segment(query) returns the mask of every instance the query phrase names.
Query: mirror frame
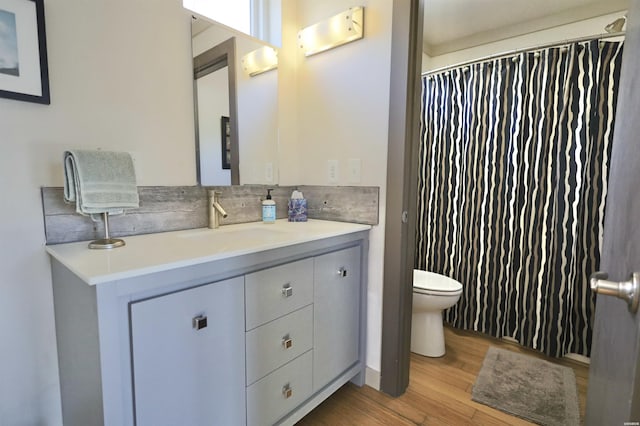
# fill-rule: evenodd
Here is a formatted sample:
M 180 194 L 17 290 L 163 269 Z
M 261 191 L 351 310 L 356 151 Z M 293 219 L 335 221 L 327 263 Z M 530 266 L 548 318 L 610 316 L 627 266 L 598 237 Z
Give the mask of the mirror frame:
M 231 154 L 230 175 L 231 173 L 231 185 L 240 185 L 239 168 L 239 147 L 237 95 L 236 74 L 236 41 L 234 36 L 193 58 L 194 117 L 195 121 L 196 166 L 198 184 L 202 185 L 201 176 L 199 123 L 197 79 L 214 72 L 228 65 L 229 111 L 229 115 Z

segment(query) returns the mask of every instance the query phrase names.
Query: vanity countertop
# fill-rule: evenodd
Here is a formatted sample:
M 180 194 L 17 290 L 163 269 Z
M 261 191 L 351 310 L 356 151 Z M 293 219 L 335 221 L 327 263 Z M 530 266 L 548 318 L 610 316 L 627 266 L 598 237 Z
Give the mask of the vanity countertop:
M 123 247 L 105 250 L 97 249 L 89 249 L 87 241 L 46 246 L 47 252 L 88 284 L 92 285 L 154 273 L 253 253 L 357 232 L 370 230 L 371 226 L 367 225 L 319 220 L 309 220 L 305 222 L 289 222 L 284 218 L 272 224 L 257 222 L 223 226 L 214 230 L 205 228 L 123 237 L 126 243 Z

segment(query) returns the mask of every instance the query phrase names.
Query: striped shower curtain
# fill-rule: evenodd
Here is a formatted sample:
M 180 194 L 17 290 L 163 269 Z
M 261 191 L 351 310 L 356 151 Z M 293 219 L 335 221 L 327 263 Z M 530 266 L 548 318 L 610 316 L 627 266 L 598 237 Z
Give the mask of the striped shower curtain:
M 588 282 L 589 275 L 598 269 L 602 239 L 608 172 L 623 43 L 591 41 L 503 58 L 424 77 L 423 82 L 416 268 L 433 271 L 455 278 L 464 285 L 460 302 L 445 312 L 445 319 L 455 327 L 483 332 L 498 337 L 513 337 L 521 344 L 553 356 L 561 356 L 569 352 L 589 356 L 595 299 Z

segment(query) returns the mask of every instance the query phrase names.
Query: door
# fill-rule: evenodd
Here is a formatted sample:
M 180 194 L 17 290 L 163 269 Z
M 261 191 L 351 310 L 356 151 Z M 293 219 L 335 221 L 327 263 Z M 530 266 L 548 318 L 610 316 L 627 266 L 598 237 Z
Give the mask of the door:
M 630 6 L 623 60 L 620 88 L 612 154 L 605 220 L 604 238 L 600 269 L 609 274 L 609 279 L 618 281 L 627 280 L 632 272 L 640 270 L 640 121 L 638 117 L 640 106 L 640 2 L 632 1 Z M 597 300 L 587 402 L 586 425 L 619 425 L 640 423 L 640 315 L 629 312 L 626 302 L 612 297 L 599 295 Z

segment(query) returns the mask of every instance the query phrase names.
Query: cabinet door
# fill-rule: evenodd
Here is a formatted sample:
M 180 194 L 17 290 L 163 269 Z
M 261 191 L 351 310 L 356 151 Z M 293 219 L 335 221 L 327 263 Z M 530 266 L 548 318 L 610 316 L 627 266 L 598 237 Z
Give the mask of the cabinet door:
M 246 423 L 245 400 L 244 302 L 244 279 L 240 277 L 131 304 L 131 321 L 135 416 L 137 426 L 184 425 L 242 425 Z
M 360 247 L 354 247 L 323 255 L 315 258 L 314 273 L 314 343 L 313 386 L 314 392 L 323 387 L 358 361 L 359 355 L 360 307 Z

